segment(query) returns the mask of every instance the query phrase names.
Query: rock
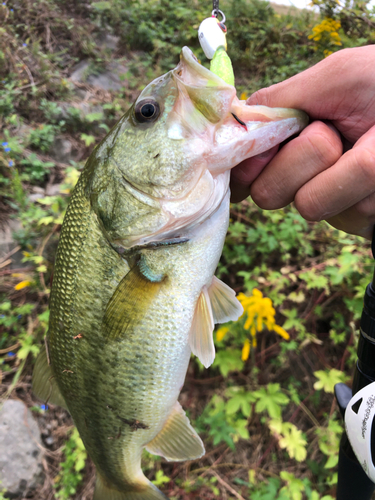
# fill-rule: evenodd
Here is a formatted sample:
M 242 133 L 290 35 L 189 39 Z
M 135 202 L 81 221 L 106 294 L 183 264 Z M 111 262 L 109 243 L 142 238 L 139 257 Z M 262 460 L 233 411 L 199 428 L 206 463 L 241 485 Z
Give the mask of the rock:
M 89 84 L 107 91 L 117 91 L 122 89 L 123 84 L 119 75 L 124 74 L 127 72 L 127 67 L 117 61 L 113 61 L 107 65 L 106 71 L 98 75 L 89 75 L 87 79 L 87 83 Z
M 57 137 L 54 142 L 49 151 L 50 156 L 57 161 L 61 163 L 69 164 L 73 157 L 73 149 L 71 141 L 63 137 Z
M 73 72 L 70 77 L 71 81 L 79 83 L 88 83 L 88 84 L 106 91 L 117 91 L 123 89 L 123 84 L 121 79 L 121 75 L 124 75 L 128 70 L 123 62 L 115 60 L 108 64 L 107 65 L 105 71 L 99 74 L 90 74 L 89 62 L 85 60 L 76 65 Z
M 86 81 L 86 77 L 88 76 L 89 61 L 85 60 L 83 60 L 78 63 L 78 64 L 74 66 L 73 72 L 70 76 L 70 79 L 74 82 L 82 82 Z
M 116 36 L 107 33 L 99 36 L 97 40 L 97 43 L 99 47 L 113 51 L 117 50 L 120 39 L 120 37 Z
M 13 232 L 22 231 L 23 229 L 21 224 L 18 220 L 10 219 L 5 226 L 0 227 L 0 261 L 3 261 L 6 256 L 16 247 L 18 246 L 18 242 L 13 238 Z M 10 267 L 11 269 L 27 267 L 31 264 L 22 262 L 23 256 L 20 250 L 15 253 L 8 258 L 12 260 Z
M 46 437 L 44 440 L 47 446 L 52 446 L 55 442 L 55 440 L 53 436 L 48 436 L 50 437 Z
M 6 496 L 9 498 L 15 498 L 25 496 L 35 490 L 42 481 L 43 477 L 42 454 L 42 449 L 37 444 L 41 445 L 41 440 L 38 426 L 32 415 L 31 411 L 21 402 L 16 400 L 6 400 L 0 412 L 0 475 L 1 487 L 6 489 Z
M 31 193 L 28 197 L 31 202 L 34 203 L 41 199 L 45 197 L 45 191 L 44 189 L 39 187 L 40 186 L 33 186 L 31 189 Z
M 61 194 L 62 184 L 62 183 L 58 184 L 47 185 L 46 190 L 46 196 L 56 196 Z

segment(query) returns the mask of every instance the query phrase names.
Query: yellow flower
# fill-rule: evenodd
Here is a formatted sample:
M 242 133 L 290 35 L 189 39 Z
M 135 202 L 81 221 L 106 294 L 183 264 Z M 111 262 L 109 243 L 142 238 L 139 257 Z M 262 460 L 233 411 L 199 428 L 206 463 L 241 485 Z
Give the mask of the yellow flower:
M 288 340 L 290 339 L 290 335 L 280 326 L 275 324 L 273 327 L 273 331 L 274 331 L 278 334 L 283 338 L 286 340 Z
M 341 23 L 331 18 L 325 18 L 321 23 L 317 25 L 312 28 L 312 34 L 307 38 L 312 39 L 316 42 L 319 42 L 337 45 L 342 45 L 341 38 L 338 31 L 341 27 Z M 327 49 L 323 52 L 326 53 Z
M 265 328 L 272 330 L 286 340 L 289 340 L 289 335 L 281 326 L 277 325 L 274 317 L 276 312 L 273 307 L 271 299 L 264 297 L 261 291 L 255 288 L 250 297 L 242 293 L 238 294 L 238 299 L 241 303 L 244 309 L 244 315 L 247 315 L 244 325 L 244 329 L 250 331 L 250 339 L 246 339 L 242 351 L 242 359 L 245 360 L 248 358 L 250 351 L 250 347 L 256 347 L 257 344 L 256 333 L 261 331 Z M 221 335 L 224 336 L 226 332 Z
M 225 336 L 227 332 L 228 334 L 229 328 L 230 327 L 224 326 L 223 326 L 219 328 L 216 333 L 216 337 L 217 341 L 222 341 Z
M 242 353 L 241 357 L 242 361 L 246 361 L 248 359 L 250 352 L 251 347 L 250 340 L 248 339 L 246 339 L 243 346 Z
M 24 288 L 29 286 L 31 283 L 31 281 L 29 280 L 25 280 L 20 282 L 16 285 L 14 287 L 15 290 L 20 290 Z
M 251 297 L 247 297 L 242 293 L 238 294 L 238 299 L 241 303 L 244 309 L 244 314 L 247 314 L 247 318 L 243 328 L 251 331 L 252 335 L 255 335 L 254 327 L 258 332 L 262 331 L 265 325 L 268 329 L 272 329 L 275 322 L 274 318 L 275 310 L 272 306 L 272 301 L 268 298 L 264 298 L 262 292 L 255 288 Z

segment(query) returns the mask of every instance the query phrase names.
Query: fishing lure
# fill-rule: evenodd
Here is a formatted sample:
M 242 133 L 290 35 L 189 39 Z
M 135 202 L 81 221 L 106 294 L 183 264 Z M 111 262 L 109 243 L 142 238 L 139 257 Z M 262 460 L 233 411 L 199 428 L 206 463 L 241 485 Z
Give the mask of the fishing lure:
M 215 74 L 221 78 L 228 84 L 234 86 L 235 81 L 233 69 L 231 61 L 227 53 L 227 43 L 226 39 L 227 29 L 225 25 L 225 15 L 218 8 L 218 1 L 217 3 L 217 7 L 213 9 L 211 17 L 204 20 L 201 24 L 198 31 L 198 37 L 202 48 L 207 58 L 211 60 L 210 66 L 210 70 Z M 219 13 L 222 17 L 221 22 L 217 17 Z

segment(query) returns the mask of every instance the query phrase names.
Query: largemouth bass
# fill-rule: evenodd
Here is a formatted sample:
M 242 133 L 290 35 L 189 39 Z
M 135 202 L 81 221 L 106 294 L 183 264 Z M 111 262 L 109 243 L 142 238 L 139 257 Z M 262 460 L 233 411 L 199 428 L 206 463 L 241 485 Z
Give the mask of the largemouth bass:
M 33 378 L 34 392 L 44 400 L 67 407 L 72 416 L 88 452 L 98 469 L 94 500 L 154 500 L 166 498 L 144 475 L 141 469 L 142 448 L 173 461 L 196 459 L 204 454 L 204 446 L 177 400 L 185 377 L 192 351 L 207 368 L 213 362 L 215 354 L 213 339 L 214 324 L 236 319 L 243 313 L 232 289 L 213 276 L 222 251 L 229 220 L 229 170 L 244 159 L 267 150 L 303 128 L 308 118 L 299 111 L 246 105 L 237 99 L 235 89 L 200 65 L 190 50 L 184 47 L 178 67 L 148 85 L 130 109 L 92 153 L 73 192 L 63 224 L 57 254 L 50 303 L 50 322 L 46 342 L 47 350 L 38 357 Z

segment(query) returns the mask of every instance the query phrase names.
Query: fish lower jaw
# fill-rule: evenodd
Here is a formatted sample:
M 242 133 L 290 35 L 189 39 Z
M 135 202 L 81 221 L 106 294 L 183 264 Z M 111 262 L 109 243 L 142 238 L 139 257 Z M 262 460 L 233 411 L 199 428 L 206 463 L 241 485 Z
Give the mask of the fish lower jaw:
M 214 138 L 213 152 L 208 161 L 211 173 L 214 175 L 230 169 L 246 159 L 262 153 L 279 144 L 300 130 L 300 124 L 297 118 L 294 117 L 270 122 L 247 122 L 243 125 L 230 123 L 222 125 L 216 132 Z

